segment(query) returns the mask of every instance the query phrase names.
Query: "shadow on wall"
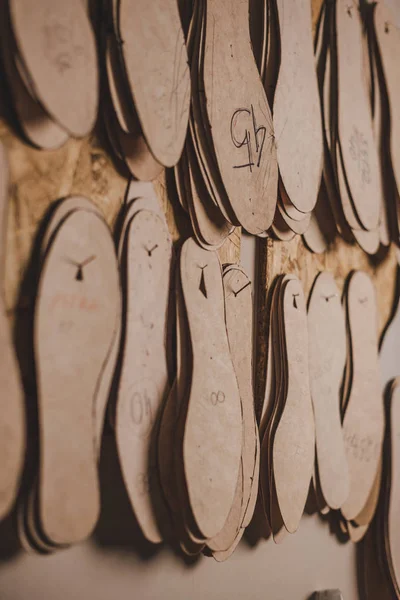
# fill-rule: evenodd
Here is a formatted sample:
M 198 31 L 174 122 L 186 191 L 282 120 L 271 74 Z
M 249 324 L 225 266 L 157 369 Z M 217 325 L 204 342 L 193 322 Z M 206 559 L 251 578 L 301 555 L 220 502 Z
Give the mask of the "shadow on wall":
M 127 552 L 131 551 L 136 553 L 144 560 L 148 560 L 157 555 L 160 547 L 146 541 L 135 518 L 123 481 L 117 454 L 115 438 L 108 430 L 103 437 L 100 465 L 101 509 L 101 514 L 94 533 L 94 540 L 99 546 L 120 550 Z
M 54 203 L 46 215 L 38 231 L 31 254 L 30 260 L 25 271 L 20 288 L 15 310 L 13 336 L 14 345 L 19 367 L 25 397 L 26 445 L 25 459 L 18 497 L 11 513 L 0 524 L 0 561 L 9 560 L 22 550 L 18 536 L 16 515 L 21 502 L 25 498 L 35 483 L 38 461 L 38 422 L 35 368 L 33 342 L 33 317 L 39 269 L 41 262 L 41 243 L 45 229 L 53 211 L 58 203 Z M 13 194 L 12 188 L 9 194 Z
M 102 449 L 100 463 L 101 514 L 93 536 L 95 544 L 104 550 L 125 553 L 133 553 L 144 561 L 155 559 L 165 549 L 165 544 L 155 545 L 147 541 L 143 535 L 133 512 L 123 480 L 118 458 L 115 439 L 108 424 L 106 424 L 106 431 L 103 437 Z M 191 557 L 184 555 L 172 535 L 172 529 L 167 529 L 164 524 L 164 536 L 179 561 L 184 561 L 187 566 L 195 566 L 201 558 L 200 556 Z
M 17 555 L 21 550 L 21 548 L 17 534 L 14 518 L 14 514 L 13 513 L 0 523 L 0 563 L 9 561 Z

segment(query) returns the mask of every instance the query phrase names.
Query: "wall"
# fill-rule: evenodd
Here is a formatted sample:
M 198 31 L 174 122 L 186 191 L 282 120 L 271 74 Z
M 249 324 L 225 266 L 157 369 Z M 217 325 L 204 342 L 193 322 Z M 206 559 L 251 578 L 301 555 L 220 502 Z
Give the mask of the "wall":
M 329 524 L 316 515 L 304 517 L 298 532 L 277 546 L 270 540 L 259 540 L 254 546 L 244 540 L 227 564 L 218 564 L 205 556 L 190 564 L 168 548 L 154 552 L 139 542 L 136 527 L 121 484 L 110 432 L 105 437 L 101 468 L 104 497 L 101 519 L 93 538 L 85 544 L 48 557 L 31 556 L 18 551 L 11 519 L 0 525 L 0 600 L 75 600 L 120 598 L 163 599 L 237 599 L 306 600 L 315 589 L 340 587 L 346 600 L 356 600 L 356 548 L 350 543 L 342 544 L 330 530 Z M 41 152 L 28 147 L 20 140 L 3 87 L 0 96 L 0 139 L 6 144 L 10 159 L 11 178 L 5 290 L 11 325 L 30 308 L 32 289 L 20 286 L 26 277 L 28 263 L 40 223 L 48 208 L 55 199 L 71 194 L 84 194 L 93 200 L 103 211 L 108 223 L 112 226 L 122 205 L 127 182 L 127 173 L 109 155 L 100 124 L 91 138 L 80 141 L 71 140 L 57 152 Z M 295 272 L 301 277 L 307 293 L 317 272 L 325 268 L 333 271 L 340 287 L 350 270 L 362 267 L 372 275 L 377 284 L 381 331 L 389 315 L 393 296 L 396 259 L 394 249 L 371 260 L 359 249 L 338 239 L 324 256 L 319 257 L 307 252 L 299 238 L 289 243 L 275 243 L 271 241 L 248 242 L 244 237 L 242 261 L 258 278 L 256 317 L 258 335 L 257 344 L 258 401 L 262 394 L 265 360 L 266 292 L 275 275 L 283 271 Z M 156 184 L 159 197 L 166 213 L 171 232 L 175 241 L 190 234 L 189 223 L 173 196 L 168 179 L 163 176 Z M 239 259 L 241 237 L 238 229 L 220 252 L 221 260 L 228 263 Z M 313 0 L 314 21 L 322 0 Z
M 229 600 L 306 600 L 315 589 L 341 588 L 345 600 L 357 600 L 357 591 L 355 573 L 355 550 L 352 544 L 341 545 L 329 531 L 328 525 L 315 516 L 304 516 L 298 532 L 277 547 L 272 540 L 262 541 L 255 547 L 251 547 L 243 540 L 234 554 L 225 564 L 218 564 L 211 558 L 203 557 L 193 565 L 187 565 L 168 549 L 150 558 L 140 558 L 132 548 L 105 544 L 95 537 L 93 541 L 50 557 L 19 555 L 9 561 L 0 563 L 0 600 L 109 600 L 113 598 L 123 600 L 132 598 L 144 600 Z

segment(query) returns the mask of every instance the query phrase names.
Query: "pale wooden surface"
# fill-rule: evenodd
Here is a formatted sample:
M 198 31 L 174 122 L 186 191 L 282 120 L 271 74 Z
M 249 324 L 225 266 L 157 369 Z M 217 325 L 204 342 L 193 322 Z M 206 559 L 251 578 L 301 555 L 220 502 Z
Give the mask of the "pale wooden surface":
M 10 201 L 7 243 L 6 272 L 6 298 L 7 308 L 12 312 L 15 307 L 19 288 L 41 220 L 52 203 L 58 199 L 71 194 L 83 195 L 93 200 L 102 211 L 108 223 L 113 226 L 123 202 L 128 180 L 127 176 L 118 171 L 104 146 L 100 145 L 96 136 L 81 141 L 71 140 L 61 149 L 54 151 L 40 151 L 29 146 L 16 136 L 5 121 L 0 118 L 0 139 L 6 145 L 10 166 Z M 157 192 L 167 216 L 170 232 L 174 241 L 190 234 L 189 222 L 178 206 L 177 198 L 173 198 L 172 202 L 167 198 L 165 178 L 163 174 L 155 184 Z M 239 229 L 235 231 L 220 251 L 221 261 L 232 262 L 238 259 L 240 240 Z M 178 228 L 175 210 L 179 212 L 180 220 Z

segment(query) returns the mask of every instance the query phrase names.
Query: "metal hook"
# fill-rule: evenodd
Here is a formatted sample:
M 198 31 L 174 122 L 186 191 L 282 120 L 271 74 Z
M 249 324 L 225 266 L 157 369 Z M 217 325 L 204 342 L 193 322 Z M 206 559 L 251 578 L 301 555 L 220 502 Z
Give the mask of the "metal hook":
M 235 297 L 240 293 L 246 288 L 251 285 L 251 282 L 249 281 L 237 291 L 232 290 Z
M 333 298 L 338 296 L 338 294 L 336 293 L 332 294 L 330 296 L 326 296 L 322 294 L 321 297 L 325 299 L 326 303 L 327 302 Z
M 96 259 L 96 255 L 92 255 L 86 259 L 85 260 L 80 262 L 72 260 L 73 259 L 67 258 L 64 260 L 77 268 L 77 270 L 75 278 L 77 281 L 83 281 L 84 278 L 83 273 L 83 268 L 91 262 Z
M 203 294 L 205 298 L 208 298 L 206 286 L 205 282 L 204 269 L 208 266 L 207 264 L 203 266 L 199 266 L 199 267 L 201 270 L 201 276 L 200 280 L 199 289 Z
M 149 250 L 146 246 L 145 249 L 147 252 L 149 257 L 151 257 L 154 250 L 158 248 L 158 244 L 156 244 L 150 249 Z

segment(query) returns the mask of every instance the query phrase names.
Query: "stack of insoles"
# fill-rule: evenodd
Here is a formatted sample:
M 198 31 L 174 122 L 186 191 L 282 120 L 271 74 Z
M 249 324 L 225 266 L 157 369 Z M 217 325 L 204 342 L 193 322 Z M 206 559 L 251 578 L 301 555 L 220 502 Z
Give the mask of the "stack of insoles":
M 26 548 L 42 552 L 50 552 L 85 539 L 90 535 L 97 521 L 100 509 L 100 497 L 98 477 L 98 463 L 105 410 L 115 365 L 115 355 L 112 351 L 120 328 L 121 298 L 118 266 L 111 232 L 98 210 L 90 201 L 82 197 L 71 197 L 57 204 L 49 221 L 41 243 L 40 272 L 34 312 L 33 340 L 37 395 L 38 423 L 38 450 L 35 462 L 31 457 L 30 488 L 25 490 L 18 508 L 18 528 L 21 541 Z
M 366 18 L 370 39 L 370 55 L 373 61 L 372 78 L 372 85 L 374 112 L 374 122 L 376 122 L 376 138 L 381 163 L 385 200 L 385 210 L 382 215 L 382 220 L 389 232 L 392 239 L 398 244 L 399 238 L 399 203 L 400 181 L 400 111 L 399 107 L 400 93 L 397 58 L 400 50 L 400 23 L 398 15 L 398 9 L 393 2 L 381 2 L 369 4 Z
M 265 22 L 264 14 L 268 13 L 264 30 L 264 42 L 257 44 L 257 54 L 261 52 L 261 76 L 272 108 L 274 133 L 277 150 L 279 173 L 278 203 L 271 232 L 277 239 L 288 241 L 297 234 L 304 234 L 309 229 L 313 210 L 316 204 L 321 180 L 323 156 L 323 143 L 321 113 L 313 47 L 311 4 L 306 0 L 277 0 L 268 4 L 268 8 L 262 6 L 261 23 Z
M 0 300 L 0 339 L 1 351 L 0 386 L 1 391 L 0 446 L 1 461 L 0 466 L 0 520 L 8 514 L 14 502 L 18 489 L 23 463 L 25 447 L 25 421 L 24 398 L 18 365 L 16 359 L 4 295 L 6 242 L 7 234 L 8 188 L 8 164 L 5 149 L 0 142 L 0 283 L 1 287 Z
M 392 594 L 392 598 L 400 598 L 400 518 L 399 514 L 400 474 L 400 468 L 399 464 L 400 454 L 400 381 L 397 377 L 392 382 L 387 391 L 387 416 L 386 435 L 384 449 L 383 486 L 376 527 L 377 537 L 376 547 L 380 565 Z
M 357 0 L 338 0 L 323 5 L 317 30 L 316 45 L 316 55 L 324 130 L 325 155 L 324 162 L 324 176 L 328 199 L 340 234 L 350 241 L 355 240 L 368 254 L 375 254 L 381 243 L 387 245 L 388 239 L 385 225 L 380 161 L 375 130 L 379 117 L 374 124 L 370 93 L 372 84 L 368 41 Z
M 378 352 L 378 314 L 376 292 L 371 278 L 363 271 L 356 271 L 348 277 L 344 297 L 344 305 L 346 310 L 348 354 L 342 396 L 343 429 L 345 446 L 350 478 L 350 488 L 348 498 L 341 507 L 342 524 L 354 541 L 361 539 L 365 533 L 374 515 L 378 499 L 381 479 L 382 448 L 385 418 Z
M 81 138 L 91 132 L 97 117 L 98 101 L 98 70 L 95 38 L 89 19 L 85 3 L 80 0 L 61 1 L 57 0 L 38 0 L 33 7 L 29 0 L 7 0 L 1 4 L 1 43 L 2 57 L 15 115 L 24 137 L 31 143 L 41 149 L 54 149 L 63 145 L 70 137 Z
M 183 156 L 175 171 L 178 194 L 182 205 L 189 212 L 196 238 L 203 248 L 218 248 L 236 225 L 240 225 L 250 233 L 264 236 L 272 223 L 276 206 L 278 172 L 277 171 L 276 148 L 271 112 L 252 51 L 249 29 L 249 9 L 247 0 L 238 0 L 233 11 L 229 0 L 197 0 L 194 4 L 187 40 L 192 85 L 189 130 Z
M 288 533 L 293 533 L 297 530 L 306 502 L 314 465 L 315 429 L 310 387 L 308 345 L 307 311 L 302 287 L 297 277 L 290 275 L 278 277 L 271 294 L 267 378 L 264 406 L 260 427 L 261 441 L 261 462 L 260 479 L 261 502 L 265 517 L 278 544 Z
M 341 390 L 347 354 L 345 313 L 342 307 L 339 290 L 331 273 L 322 272 L 315 279 L 308 304 L 309 353 L 311 394 L 313 403 L 316 433 L 316 457 L 314 477 L 314 488 L 319 509 L 324 512 L 330 509 L 340 509 L 349 496 L 350 482 L 341 418 Z
M 161 412 L 168 388 L 167 324 L 168 326 L 172 245 L 166 221 L 151 183 L 132 182 L 129 188 L 119 236 L 118 249 L 123 295 L 123 314 L 119 345 L 119 366 L 116 376 L 116 403 L 111 408 L 119 458 L 124 481 L 133 510 L 144 536 L 153 543 L 160 543 L 163 538 L 164 504 L 160 488 L 157 467 L 157 439 Z
M 259 516 L 267 522 L 276 542 L 280 542 L 286 534 L 296 532 L 306 501 L 311 477 L 318 509 L 325 514 L 332 509 L 342 528 L 353 541 L 359 541 L 364 535 L 375 513 L 380 491 L 382 446 L 384 427 L 384 415 L 378 358 L 377 309 L 375 291 L 372 281 L 366 273 L 359 271 L 349 277 L 345 289 L 343 310 L 339 291 L 332 274 L 321 272 L 314 281 L 306 312 L 303 292 L 299 280 L 293 275 L 279 276 L 270 292 L 270 315 L 265 400 L 260 422 L 261 456 Z
M 228 266 L 223 272 L 216 252 L 206 252 L 192 238 L 183 244 L 176 276 L 177 346 L 177 372 L 162 417 L 159 441 L 159 468 L 163 490 L 181 547 L 187 554 L 196 554 L 203 550 L 221 561 L 229 557 L 236 547 L 253 514 L 258 488 L 259 454 L 258 431 L 255 419 L 252 379 L 252 319 L 251 284 L 243 270 L 235 265 Z
M 104 120 L 109 140 L 117 156 L 124 161 L 135 178 L 150 182 L 159 175 L 164 167 L 173 167 L 180 158 L 187 130 L 190 98 L 190 79 L 185 42 L 176 0 L 157 0 L 149 2 L 145 0 L 106 0 L 102 11 L 101 54 L 104 63 L 106 91 L 103 106 Z

